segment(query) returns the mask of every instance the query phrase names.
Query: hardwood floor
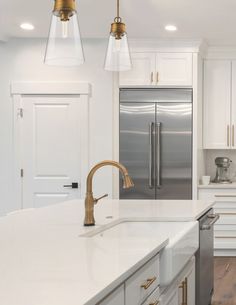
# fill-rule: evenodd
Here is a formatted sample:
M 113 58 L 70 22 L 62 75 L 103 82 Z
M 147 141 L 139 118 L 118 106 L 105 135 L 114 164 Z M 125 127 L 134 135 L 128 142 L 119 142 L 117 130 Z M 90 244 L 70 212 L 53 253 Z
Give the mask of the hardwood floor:
M 215 293 L 214 293 L 212 305 L 236 305 L 236 257 L 216 257 L 214 263 L 214 273 L 215 271 L 214 280 L 214 285 Z

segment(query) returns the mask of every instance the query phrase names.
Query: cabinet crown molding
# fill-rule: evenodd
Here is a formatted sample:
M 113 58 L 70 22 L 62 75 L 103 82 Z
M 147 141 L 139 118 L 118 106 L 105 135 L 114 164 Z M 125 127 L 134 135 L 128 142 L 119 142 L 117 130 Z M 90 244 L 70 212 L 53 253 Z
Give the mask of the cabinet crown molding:
M 160 39 L 154 38 L 156 39 L 131 39 L 129 40 L 130 44 L 130 47 L 132 51 L 149 52 L 186 52 L 199 53 L 204 54 L 206 49 L 207 49 L 207 45 L 203 40 L 199 39 Z

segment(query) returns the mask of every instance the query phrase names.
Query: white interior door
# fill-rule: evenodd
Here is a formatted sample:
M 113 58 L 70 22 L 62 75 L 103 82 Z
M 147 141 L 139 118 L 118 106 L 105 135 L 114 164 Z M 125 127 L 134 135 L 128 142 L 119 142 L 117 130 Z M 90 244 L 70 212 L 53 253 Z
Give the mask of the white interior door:
M 22 194 L 23 208 L 46 206 L 67 200 L 81 197 L 81 135 L 82 133 L 81 128 L 80 97 L 66 96 L 23 96 L 22 101 L 23 115 L 21 119 L 21 162 L 23 171 L 22 184 Z

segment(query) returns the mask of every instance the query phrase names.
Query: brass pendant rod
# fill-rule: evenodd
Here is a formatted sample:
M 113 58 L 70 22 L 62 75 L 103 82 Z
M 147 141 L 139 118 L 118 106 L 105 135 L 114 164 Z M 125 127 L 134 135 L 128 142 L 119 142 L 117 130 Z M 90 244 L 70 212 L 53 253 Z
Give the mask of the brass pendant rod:
M 119 19 L 120 15 L 120 0 L 117 0 L 117 16 Z

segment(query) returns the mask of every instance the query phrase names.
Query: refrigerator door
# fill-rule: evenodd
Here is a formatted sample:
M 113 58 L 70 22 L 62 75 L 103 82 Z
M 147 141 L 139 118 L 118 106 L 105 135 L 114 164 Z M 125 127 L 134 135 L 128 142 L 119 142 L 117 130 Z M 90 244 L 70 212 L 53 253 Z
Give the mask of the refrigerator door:
M 122 182 L 120 178 L 120 199 L 155 199 L 155 172 L 154 174 L 155 155 L 155 103 L 146 102 L 142 102 L 142 95 L 139 95 L 136 99 L 134 94 L 125 95 L 125 91 L 121 93 L 120 114 L 120 161 L 128 170 L 134 182 L 134 188 L 124 190 L 122 187 Z M 133 101 L 132 103 L 128 102 L 129 100 Z M 133 102 L 138 99 L 139 102 Z
M 156 199 L 192 199 L 192 109 L 191 96 L 189 93 L 189 100 L 184 99 L 181 103 L 176 98 L 170 99 L 163 99 L 156 104 L 156 173 Z M 185 92 L 183 92 L 185 97 L 186 98 Z M 180 94 L 181 90 L 177 93 Z

